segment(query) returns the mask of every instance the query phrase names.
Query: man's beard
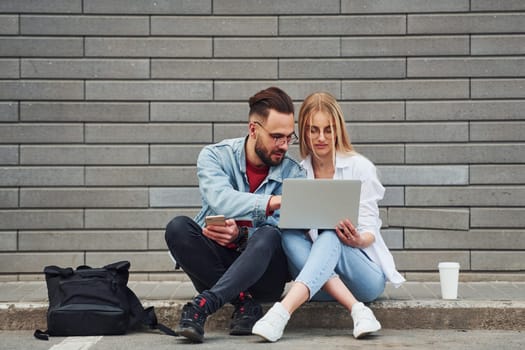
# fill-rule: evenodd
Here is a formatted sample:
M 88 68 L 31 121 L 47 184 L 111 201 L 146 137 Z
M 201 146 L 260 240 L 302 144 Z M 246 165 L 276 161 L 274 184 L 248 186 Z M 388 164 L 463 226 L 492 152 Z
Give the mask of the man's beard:
M 283 159 L 284 159 L 284 153 L 286 152 L 281 152 L 283 153 L 283 157 L 276 161 L 272 160 L 271 156 L 272 152 L 269 151 L 259 144 L 259 142 L 257 139 L 255 146 L 255 152 L 257 155 L 265 165 L 269 167 L 276 166 L 281 164 Z

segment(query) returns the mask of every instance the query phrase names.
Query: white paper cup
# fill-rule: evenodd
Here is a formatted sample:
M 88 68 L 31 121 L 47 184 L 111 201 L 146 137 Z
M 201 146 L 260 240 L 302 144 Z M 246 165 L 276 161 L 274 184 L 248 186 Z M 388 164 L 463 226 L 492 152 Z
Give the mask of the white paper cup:
M 443 299 L 457 299 L 458 291 L 459 271 L 460 265 L 456 262 L 440 262 L 438 266 L 439 270 L 441 290 Z

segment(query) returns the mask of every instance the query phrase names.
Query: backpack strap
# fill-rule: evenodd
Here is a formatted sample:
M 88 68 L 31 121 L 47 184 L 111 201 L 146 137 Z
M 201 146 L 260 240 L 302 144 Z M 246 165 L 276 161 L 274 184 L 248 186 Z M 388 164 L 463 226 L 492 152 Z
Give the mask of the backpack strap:
M 157 329 L 168 335 L 174 336 L 178 336 L 178 335 L 175 331 L 168 327 L 160 323 L 158 323 L 156 315 L 153 307 L 149 307 L 143 310 L 142 322 L 147 325 L 148 325 L 150 329 Z
M 136 295 L 129 287 L 127 287 L 128 299 L 131 311 L 129 329 L 133 329 L 141 324 L 146 325 L 151 329 L 157 329 L 168 335 L 175 336 L 179 336 L 176 332 L 170 328 L 158 322 L 155 312 L 153 307 L 149 307 L 145 309 Z
M 34 331 L 34 337 L 40 340 L 43 340 L 48 341 L 49 339 L 49 335 L 47 329 L 46 331 L 42 331 L 38 329 Z

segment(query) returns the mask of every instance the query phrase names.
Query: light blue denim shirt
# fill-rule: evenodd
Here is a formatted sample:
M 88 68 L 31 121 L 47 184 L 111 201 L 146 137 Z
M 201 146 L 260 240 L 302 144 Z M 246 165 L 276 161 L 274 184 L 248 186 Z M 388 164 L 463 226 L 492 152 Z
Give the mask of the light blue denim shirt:
M 250 193 L 250 188 L 246 172 L 246 161 L 245 146 L 246 138 L 238 138 L 234 139 L 228 139 L 216 144 L 206 146 L 200 153 L 197 162 L 197 172 L 202 202 L 202 209 L 194 219 L 200 226 L 204 226 L 204 216 L 221 214 L 233 219 L 251 221 L 254 228 L 267 224 L 277 226 L 280 214 L 278 210 L 274 212 L 272 216 L 266 217 L 266 208 L 271 195 L 281 195 L 283 178 L 304 178 L 307 174 L 297 161 L 286 155 L 280 165 L 271 167 L 267 176 L 254 193 Z

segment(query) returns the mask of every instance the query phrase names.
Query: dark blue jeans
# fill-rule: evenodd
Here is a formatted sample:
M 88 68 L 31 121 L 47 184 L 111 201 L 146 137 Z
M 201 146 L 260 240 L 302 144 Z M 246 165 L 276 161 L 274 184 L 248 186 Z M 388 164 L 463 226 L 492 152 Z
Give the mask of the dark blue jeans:
M 250 237 L 246 248 L 242 253 L 222 246 L 204 236 L 201 227 L 190 218 L 185 216 L 179 216 L 171 220 L 166 229 L 165 237 L 169 250 L 177 262 L 189 277 L 199 293 L 204 293 L 209 304 L 209 312 L 213 313 L 226 303 L 232 301 L 242 292 L 249 292 L 255 300 L 263 302 L 279 300 L 284 290 L 285 283 L 290 280 L 286 258 L 282 249 L 280 231 L 272 226 L 264 226 L 257 229 Z

